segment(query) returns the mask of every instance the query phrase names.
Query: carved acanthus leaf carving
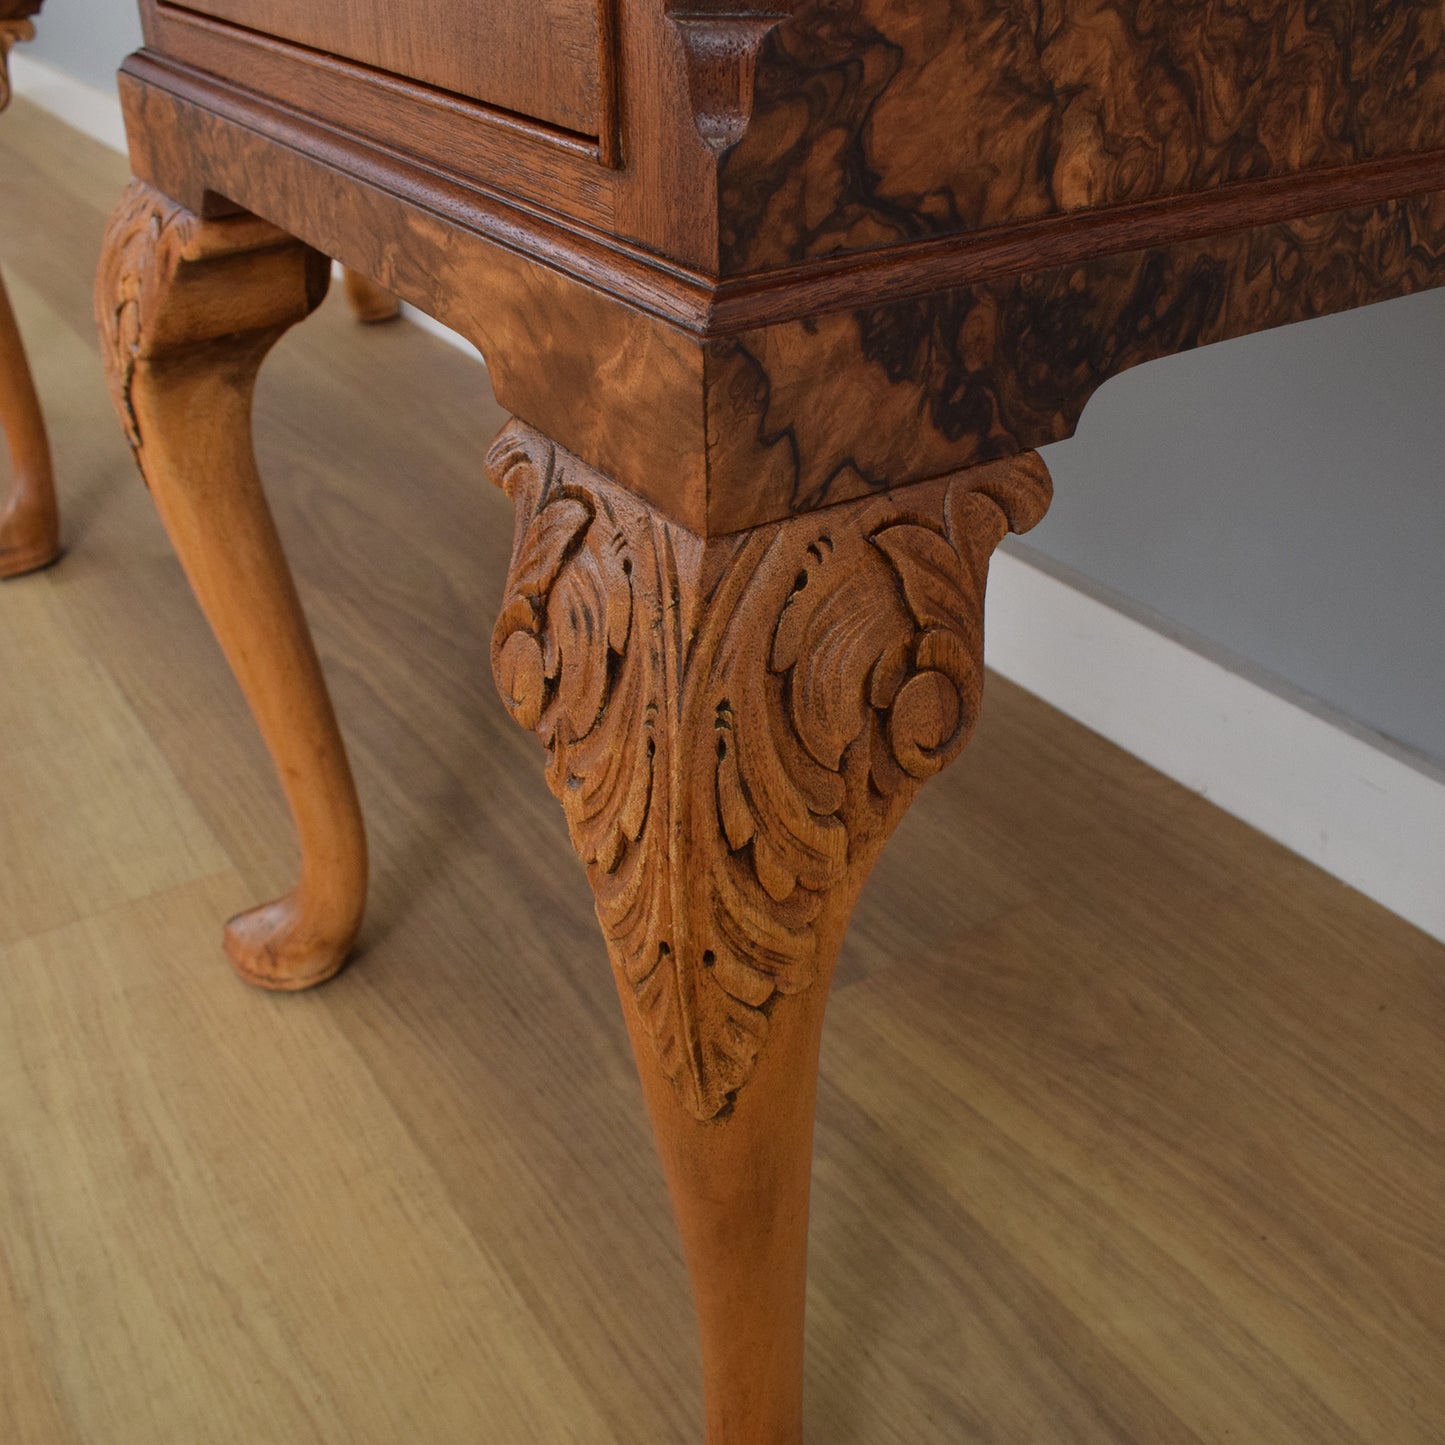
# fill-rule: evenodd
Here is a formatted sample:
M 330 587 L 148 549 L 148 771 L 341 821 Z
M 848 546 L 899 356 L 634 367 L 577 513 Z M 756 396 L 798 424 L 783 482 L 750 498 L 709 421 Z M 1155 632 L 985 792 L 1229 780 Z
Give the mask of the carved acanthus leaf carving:
M 143 182 L 133 180 L 110 217 L 95 288 L 95 312 L 111 394 L 133 449 L 143 446 L 142 428 L 132 399 L 137 366 L 201 342 L 231 339 L 237 347 L 266 349 L 290 324 L 308 314 L 324 296 L 329 276 L 328 260 L 272 225 L 244 212 L 215 219 L 201 218 Z M 186 277 L 201 274 L 214 263 L 230 267 L 230 286 L 187 286 Z
M 147 185 L 131 183 L 110 219 L 96 283 L 96 316 L 112 396 L 132 449 L 140 449 L 141 437 L 131 398 L 135 372 L 147 332 L 147 321 L 158 312 L 157 297 L 168 285 L 201 223 L 194 214 L 172 202 Z
M 1051 496 L 1044 465 L 1033 455 L 706 542 L 667 520 L 531 430 L 513 422 L 492 448 L 490 473 L 517 503 L 517 530 L 506 601 L 493 641 L 494 672 L 506 706 L 550 751 L 548 783 L 563 803 L 576 849 L 586 865 L 614 962 L 629 983 L 663 1070 L 697 1118 L 716 1117 L 753 1072 L 777 999 L 808 989 L 832 959 L 819 940 L 836 940 L 871 863 L 922 781 L 960 752 L 976 721 L 982 686 L 982 606 L 989 557 L 1004 533 L 1034 525 Z

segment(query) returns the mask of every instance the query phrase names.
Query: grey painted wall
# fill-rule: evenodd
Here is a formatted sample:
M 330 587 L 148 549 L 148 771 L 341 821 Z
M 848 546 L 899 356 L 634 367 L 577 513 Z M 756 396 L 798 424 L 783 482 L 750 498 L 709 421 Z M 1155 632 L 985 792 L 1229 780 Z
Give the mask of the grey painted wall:
M 1221 649 L 1313 696 L 1365 726 L 1445 763 L 1445 291 L 1436 291 L 1223 344 L 1147 365 L 1107 383 L 1089 404 L 1075 438 L 1046 450 L 1057 488 L 1052 512 L 1019 550 L 1037 550 Z
M 1230 343 L 1143 367 L 1106 385 L 1088 407 L 1076 438 L 1048 450 L 1058 489 L 1053 512 L 1020 550 L 1036 550 L 1223 652 L 1314 696 L 1359 723 L 1445 763 L 1445 325 L 1445 290 Z M 131 0 L 49 0 L 32 53 L 94 85 L 109 88 L 120 59 L 141 40 Z
M 96 87 L 110 90 L 114 84 L 114 74 L 124 56 L 141 45 L 141 30 L 135 0 L 49 0 L 37 21 L 37 39 L 26 52 Z

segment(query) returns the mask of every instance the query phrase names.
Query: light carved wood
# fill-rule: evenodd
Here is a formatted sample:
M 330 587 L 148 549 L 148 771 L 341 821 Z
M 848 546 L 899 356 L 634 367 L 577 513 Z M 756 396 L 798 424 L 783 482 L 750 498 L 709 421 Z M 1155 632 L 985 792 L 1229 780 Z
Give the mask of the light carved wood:
M 205 222 L 141 183 L 132 183 L 110 220 L 97 281 L 96 311 L 115 406 L 187 576 L 254 713 L 272 755 L 297 826 L 302 854 L 299 882 L 285 897 L 230 921 L 225 949 L 241 976 L 269 988 L 298 989 L 320 982 L 342 966 L 360 926 L 366 890 L 366 847 L 358 800 L 325 683 L 255 466 L 249 428 L 255 377 L 268 350 L 290 325 L 308 315 L 326 294 L 330 261 L 273 227 L 248 216 Z
M 693 1273 L 708 1381 L 710 1445 L 798 1440 L 808 1178 L 816 1049 L 830 974 L 858 892 L 883 844 L 923 782 L 962 751 L 978 716 L 983 683 L 983 602 L 990 555 L 1004 535 L 1036 524 L 1052 496 L 1047 471 L 1035 453 L 726 537 L 704 540 L 665 518 L 533 430 L 514 421 L 493 445 L 488 468 L 516 505 L 516 533 L 505 602 L 493 639 L 493 670 L 506 707 L 549 749 L 548 773 L 595 894 Z
M 0 279 L 0 425 L 8 444 L 11 474 L 10 491 L 0 511 L 0 578 L 19 576 L 47 565 L 60 554 L 59 522 L 50 453 L 39 402 L 9 298 Z M 29 16 L 39 11 L 39 0 L 5 0 L 0 5 L 0 111 L 10 102 L 8 55 L 13 44 L 33 38 L 34 28 Z
M 550 750 L 549 783 L 563 803 L 616 964 L 630 986 L 662 1069 L 696 1118 L 714 1118 L 749 1078 L 778 1002 L 812 987 L 832 963 L 820 943 L 838 933 L 871 862 L 919 787 L 962 749 L 976 721 L 982 687 L 982 609 L 988 559 L 1003 534 L 1034 526 L 1050 499 L 1047 473 L 1036 454 L 709 542 L 670 522 L 532 430 L 513 423 L 492 448 L 490 471 L 517 504 L 517 532 L 506 600 L 493 641 L 494 673 L 507 706 Z

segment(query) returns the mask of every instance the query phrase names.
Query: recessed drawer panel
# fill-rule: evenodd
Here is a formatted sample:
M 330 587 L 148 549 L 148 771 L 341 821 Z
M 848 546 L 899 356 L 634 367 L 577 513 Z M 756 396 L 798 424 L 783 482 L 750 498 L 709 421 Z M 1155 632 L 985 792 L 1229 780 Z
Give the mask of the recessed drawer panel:
M 600 133 L 600 0 L 405 0 L 247 0 L 189 0 L 182 8 L 320 50 L 590 136 Z

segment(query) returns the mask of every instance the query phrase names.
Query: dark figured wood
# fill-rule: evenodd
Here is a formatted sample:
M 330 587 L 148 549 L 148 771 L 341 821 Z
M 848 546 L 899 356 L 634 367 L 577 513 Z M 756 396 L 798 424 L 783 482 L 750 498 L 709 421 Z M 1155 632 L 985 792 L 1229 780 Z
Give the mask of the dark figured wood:
M 423 82 L 451 34 L 474 36 L 480 12 L 455 0 L 430 0 L 457 11 L 451 28 L 377 5 L 352 6 L 332 43 L 322 35 L 331 19 L 264 0 L 212 0 L 196 8 L 143 0 L 148 43 L 178 60 L 246 83 L 356 136 L 397 147 L 469 185 L 504 175 L 511 191 L 708 273 L 736 275 L 804 260 L 1208 190 L 1445 148 L 1445 23 L 1435 0 L 1288 0 L 1252 6 L 1209 0 L 1164 5 L 1127 0 L 921 4 L 898 0 L 651 0 L 616 14 L 605 4 L 588 23 L 601 56 L 595 122 L 559 121 L 598 140 L 578 148 L 575 133 L 542 130 L 527 120 L 591 94 L 586 86 L 559 86 L 580 38 L 581 14 L 535 44 L 507 46 L 505 27 L 484 62 L 451 82 Z M 378 28 L 398 29 L 384 74 L 356 61 L 351 34 Z M 508 7 L 506 25 L 521 26 L 537 7 Z M 214 17 L 245 11 L 261 19 L 247 28 Z
M 826 254 L 1190 191 L 1445 146 L 1445 12 L 1435 0 L 1279 0 L 1253 5 L 1224 0 L 1010 0 L 921 6 L 913 0 L 796 0 L 791 20 L 770 31 L 755 62 L 751 124 L 721 166 L 721 265 L 725 271 L 743 271 Z
M 1445 193 L 1136 251 L 761 328 L 713 343 L 709 360 L 710 395 L 747 400 L 752 422 L 722 432 L 710 459 L 714 478 L 751 477 L 745 493 L 713 484 L 708 525 L 716 531 L 866 493 L 903 476 L 924 476 L 1057 441 L 1072 434 L 1089 398 L 1103 381 L 1137 364 L 1224 339 L 1445 283 Z
M 0 578 L 14 577 L 45 567 L 60 553 L 59 520 L 49 447 L 39 402 L 9 298 L 0 279 L 0 428 L 8 442 L 11 476 L 8 495 L 0 509 Z M 0 0 L 0 111 L 10 102 L 8 56 L 13 44 L 33 38 L 34 28 L 29 17 L 39 12 L 43 0 Z
M 116 410 L 189 580 L 257 719 L 290 804 L 301 844 L 301 878 L 286 897 L 230 920 L 225 939 L 227 954 L 243 978 L 269 988 L 295 990 L 321 982 L 342 967 L 360 926 L 366 890 L 366 847 L 359 803 L 320 667 L 256 471 L 250 437 L 250 403 L 259 366 L 276 339 L 318 305 L 327 289 L 331 262 L 270 225 L 247 216 L 206 222 L 138 182 L 122 198 L 108 226 L 96 288 L 96 314 Z
M 859 891 L 884 843 L 922 784 L 961 752 L 976 724 L 983 688 L 983 610 L 989 558 L 1006 532 L 1027 530 L 1041 518 L 1052 495 L 1048 473 L 1035 453 L 724 538 L 703 539 L 667 520 L 533 430 L 513 422 L 493 445 L 488 470 L 517 506 L 514 550 L 491 656 L 498 689 L 516 721 L 537 733 L 549 753 L 548 774 L 593 889 L 694 1273 L 708 1374 L 710 1445 L 798 1440 L 807 1181 L 817 1035 L 836 954 Z M 756 1077 L 763 1097 L 744 1106 Z

